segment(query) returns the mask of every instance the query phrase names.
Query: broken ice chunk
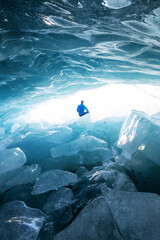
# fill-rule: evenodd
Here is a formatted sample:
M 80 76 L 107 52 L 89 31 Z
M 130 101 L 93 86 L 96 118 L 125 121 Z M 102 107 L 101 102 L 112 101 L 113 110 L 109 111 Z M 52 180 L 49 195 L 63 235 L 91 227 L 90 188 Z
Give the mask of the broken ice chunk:
M 122 172 L 115 168 L 115 170 L 113 167 L 113 169 L 109 167 L 105 169 L 105 167 L 99 166 L 101 167 L 96 167 L 91 170 L 91 171 L 83 173 L 83 177 L 87 177 L 91 182 L 104 183 L 110 188 L 113 189 L 127 191 L 137 191 L 137 190 L 134 184 L 125 172 Z
M 25 155 L 21 149 L 19 148 L 15 148 L 11 149 L 7 149 L 0 151 L 0 175 L 6 172 L 8 172 L 12 170 L 14 170 L 22 166 L 26 163 L 27 160 Z
M 44 207 L 43 205 L 42 210 L 46 213 L 47 213 L 49 219 L 54 222 L 54 226 L 55 232 L 59 232 L 67 226 L 68 226 L 70 222 L 74 219 L 72 205 L 75 202 L 73 193 L 72 192 L 69 188 L 63 187 L 56 191 L 52 191 L 49 196 L 45 202 Z
M 46 215 L 40 210 L 27 207 L 24 202 L 18 201 L 13 201 L 2 205 L 0 212 L 0 232 L 1 240 L 5 240 L 9 239 L 16 240 L 36 240 L 38 236 L 40 230 L 43 225 L 43 224 L 46 219 Z
M 32 183 L 40 174 L 41 172 L 41 167 L 37 164 L 33 164 L 29 166 L 23 166 L 20 172 L 16 175 L 12 177 L 12 178 L 5 182 L 5 185 L 10 187 L 22 184 Z
M 107 202 L 104 197 L 98 197 L 90 203 L 83 209 L 72 223 L 66 228 L 55 236 L 54 240 L 69 240 L 67 239 L 73 240 L 80 239 L 99 240 L 104 240 L 108 239 L 117 240 L 122 240 L 122 238 L 119 232 L 116 222 L 108 205 Z
M 121 233 L 124 239 L 135 240 L 135 239 L 142 240 L 151 240 L 149 239 L 160 240 L 160 233 L 159 229 L 160 225 L 160 196 L 157 194 L 148 193 L 140 192 L 131 192 L 112 190 L 108 189 L 105 185 L 101 186 L 101 190 L 110 208 L 117 223 Z
M 53 158 L 64 156 L 70 156 L 75 155 L 80 151 L 91 151 L 95 150 L 99 148 L 106 148 L 108 147 L 108 143 L 102 140 L 92 136 L 86 136 L 68 143 L 55 147 L 51 149 L 51 154 Z
M 50 170 L 52 171 L 48 171 L 41 174 L 39 178 L 37 178 L 36 182 L 33 188 L 32 194 L 34 195 L 43 193 L 47 192 L 51 190 L 56 190 L 64 186 L 67 186 L 76 182 L 77 180 L 77 175 L 73 173 L 61 170 Z
M 67 127 L 65 128 L 61 128 L 56 130 L 51 136 L 52 142 L 59 144 L 62 144 L 70 141 L 73 140 L 74 136 L 76 135 L 71 128 Z
M 142 112 L 133 110 L 126 120 L 121 130 L 119 138 L 117 145 L 121 148 L 126 151 L 131 155 L 136 152 L 138 151 L 142 151 L 146 156 L 147 157 L 155 163 L 159 165 L 160 165 L 160 157 L 159 159 L 160 153 L 160 125 L 157 124 L 157 122 L 154 122 L 154 118 L 149 117 L 148 115 Z
M 76 159 L 81 163 L 85 165 L 90 165 L 101 162 L 108 161 L 113 157 L 113 154 L 111 150 L 107 148 L 98 148 L 95 150 L 86 152 L 82 151 L 80 151 L 77 155 Z
M 64 187 L 62 188 L 61 188 L 55 192 L 52 192 L 48 198 L 47 201 L 43 207 L 44 208 L 42 208 L 45 213 L 50 214 L 56 210 L 62 211 L 65 208 L 71 205 L 74 201 L 74 196 L 72 192 L 69 188 Z
M 72 171 L 76 171 L 80 166 L 84 165 L 89 166 L 93 165 L 97 163 L 101 163 L 107 161 L 109 161 L 113 156 L 113 154 L 111 150 L 107 148 L 99 148 L 95 150 L 88 152 L 82 151 L 78 152 L 78 154 L 74 156 L 62 156 L 57 158 L 53 158 L 47 159 L 47 162 L 45 162 L 45 168 L 49 168 L 46 170 L 57 169 Z M 42 167 L 42 164 L 41 165 Z

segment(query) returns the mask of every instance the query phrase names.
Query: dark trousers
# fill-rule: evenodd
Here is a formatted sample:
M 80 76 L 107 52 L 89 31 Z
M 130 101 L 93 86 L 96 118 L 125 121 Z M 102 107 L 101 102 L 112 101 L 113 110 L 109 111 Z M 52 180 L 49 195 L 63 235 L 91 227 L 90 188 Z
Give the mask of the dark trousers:
M 88 113 L 90 112 L 85 112 L 81 115 L 78 115 L 81 117 L 87 114 Z

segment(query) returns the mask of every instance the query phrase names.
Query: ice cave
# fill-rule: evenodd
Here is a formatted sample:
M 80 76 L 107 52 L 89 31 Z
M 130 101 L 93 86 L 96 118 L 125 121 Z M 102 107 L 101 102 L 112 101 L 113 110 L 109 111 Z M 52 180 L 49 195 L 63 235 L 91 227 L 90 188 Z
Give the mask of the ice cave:
M 160 240 L 160 79 L 160 0 L 4 0 L 0 0 L 0 180 L 0 240 Z M 79 117 L 77 107 L 83 101 L 89 112 Z

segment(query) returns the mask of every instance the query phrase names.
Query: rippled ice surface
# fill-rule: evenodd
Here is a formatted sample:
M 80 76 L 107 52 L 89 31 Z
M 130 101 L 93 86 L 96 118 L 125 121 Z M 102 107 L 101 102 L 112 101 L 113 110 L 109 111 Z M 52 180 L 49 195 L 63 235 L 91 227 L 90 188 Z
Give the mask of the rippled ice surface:
M 0 48 L 0 97 L 3 104 L 0 111 L 5 119 L 20 112 L 25 111 L 33 104 L 51 98 L 70 94 L 83 89 L 90 89 L 110 83 L 150 83 L 154 85 L 159 84 L 159 79 L 160 27 L 160 4 L 158 0 L 156 1 L 145 0 L 141 1 L 135 0 L 87 0 L 45 1 L 39 0 L 34 2 L 30 0 L 21 2 L 16 0 L 12 3 L 2 0 L 0 3 L 1 14 L 0 15 L 0 37 L 1 41 Z

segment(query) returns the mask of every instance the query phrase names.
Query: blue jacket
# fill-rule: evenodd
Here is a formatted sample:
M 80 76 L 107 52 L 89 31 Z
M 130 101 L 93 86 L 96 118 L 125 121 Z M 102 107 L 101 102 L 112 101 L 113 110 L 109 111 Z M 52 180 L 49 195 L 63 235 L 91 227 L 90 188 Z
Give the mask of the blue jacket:
M 86 114 L 86 113 L 90 113 L 89 112 L 87 108 L 84 104 L 80 104 L 79 106 L 78 104 L 77 111 L 79 114 L 79 116 L 82 116 Z

